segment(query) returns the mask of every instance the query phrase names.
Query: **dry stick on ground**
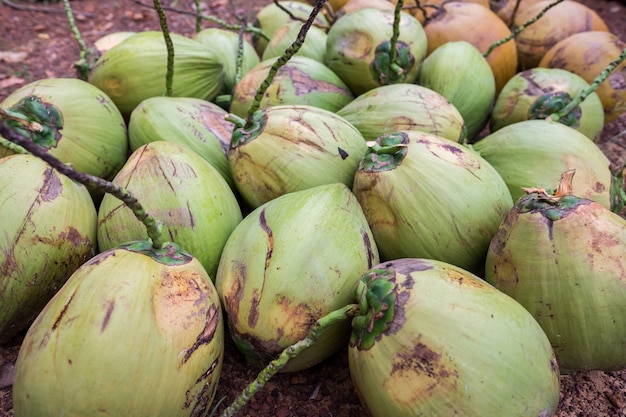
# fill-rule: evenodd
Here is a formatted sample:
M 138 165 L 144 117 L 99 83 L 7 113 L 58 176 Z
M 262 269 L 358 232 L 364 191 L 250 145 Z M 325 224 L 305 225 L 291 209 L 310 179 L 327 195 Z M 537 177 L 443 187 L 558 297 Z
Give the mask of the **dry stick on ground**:
M 65 10 L 56 8 L 40 6 L 27 5 L 16 3 L 10 0 L 2 0 L 2 3 L 16 10 L 25 11 L 31 11 L 38 12 L 51 13 L 66 14 Z M 93 18 L 97 17 L 97 15 L 92 13 L 84 12 L 75 12 L 86 17 Z
M 221 27 L 232 30 L 240 30 L 242 26 L 238 25 L 233 25 L 221 19 L 219 19 L 213 16 L 200 14 L 197 12 L 188 11 L 173 7 L 167 6 L 161 6 L 164 11 L 170 11 L 175 13 L 197 17 L 210 21 L 217 24 Z M 246 26 L 246 33 L 252 33 L 265 39 L 265 40 L 269 40 L 269 36 L 266 34 L 259 28 L 252 26 Z M 139 0 L 131 0 L 135 3 L 143 7 L 153 9 L 153 5 L 149 5 Z

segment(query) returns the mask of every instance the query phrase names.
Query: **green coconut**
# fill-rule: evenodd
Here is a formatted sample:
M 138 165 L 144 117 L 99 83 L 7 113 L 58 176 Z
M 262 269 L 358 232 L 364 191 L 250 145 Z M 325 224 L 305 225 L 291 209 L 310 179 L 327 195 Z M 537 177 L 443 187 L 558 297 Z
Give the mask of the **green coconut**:
M 166 79 L 168 54 L 163 34 L 159 31 L 146 31 L 136 33 L 107 51 L 97 60 L 88 77 L 88 81 L 106 93 L 113 101 L 123 115 L 128 116 L 137 105 L 146 98 L 166 95 Z M 224 65 L 222 61 L 222 55 L 215 52 L 202 43 L 184 36 L 170 33 L 174 51 L 174 58 L 172 88 L 172 96 L 200 98 L 211 101 L 222 90 L 224 82 Z
M 253 42 L 259 56 L 262 56 L 268 43 L 275 31 L 283 25 L 295 19 L 302 23 L 308 19 L 314 9 L 312 5 L 299 1 L 279 1 L 276 3 L 271 3 L 265 6 L 259 11 L 255 17 L 254 25 L 262 30 L 267 39 L 257 33 L 253 37 Z M 318 14 L 314 20 L 314 26 L 327 31 L 331 24 L 323 14 Z
M 222 309 L 215 289 L 207 273 L 198 261 L 172 244 L 156 250 L 147 242 L 136 242 L 99 254 L 79 268 L 46 306 L 28 331 L 21 345 L 15 367 L 15 378 L 12 391 L 15 417 L 94 416 L 98 415 L 146 417 L 188 417 L 206 415 L 210 412 L 223 362 L 224 338 Z
M 249 362 L 257 366 L 264 366 L 284 349 L 305 337 L 315 322 L 326 314 L 350 303 L 356 284 L 364 272 L 378 262 L 377 248 L 366 220 L 356 199 L 346 185 L 335 183 L 287 194 L 270 201 L 251 212 L 234 230 L 225 247 L 217 273 L 216 286 L 224 307 L 230 332 L 238 348 Z M 297 371 L 318 363 L 346 345 L 349 335 L 349 320 L 331 326 L 318 341 L 290 361 L 282 371 Z
M 98 88 L 82 80 L 70 78 L 49 78 L 32 82 L 11 93 L 0 105 L 0 107 L 22 114 L 28 118 L 36 117 L 37 121 L 55 131 L 49 142 L 39 144 L 46 147 L 51 155 L 63 162 L 72 165 L 76 170 L 106 179 L 112 179 L 126 161 L 128 148 L 126 124 L 121 114 L 109 96 Z M 47 120 L 38 119 L 38 114 L 43 115 Z M 8 150 L 4 155 L 14 153 Z
M 475 143 L 472 147 L 498 171 L 507 185 L 514 201 L 524 196 L 524 187 L 541 187 L 549 189 L 558 181 L 562 173 L 575 168 L 577 172 L 573 185 L 574 192 L 580 196 L 597 202 L 605 207 L 610 208 L 610 191 L 612 176 L 610 169 L 610 162 L 598 146 L 586 136 L 572 128 L 560 123 L 539 119 L 519 122 L 504 127 L 494 132 Z
M 345 83 L 331 70 L 322 63 L 314 59 L 296 55 L 280 67 L 260 102 L 260 108 L 278 105 L 297 104 L 303 104 L 317 107 L 334 112 L 345 106 L 353 100 L 354 96 Z M 273 58 L 262 62 L 244 75 L 234 90 L 230 108 L 230 112 L 241 117 L 245 117 L 255 98 L 256 94 L 277 59 Z
M 440 94 L 426 87 L 413 84 L 393 84 L 375 88 L 357 97 L 352 101 L 337 111 L 339 115 L 356 127 L 362 134 L 366 140 L 373 140 L 384 134 L 404 130 L 414 130 L 434 134 L 458 142 L 463 142 L 467 135 L 463 118 L 458 109 Z
M 89 193 L 85 187 L 72 181 L 52 168 L 42 160 L 29 154 L 8 156 L 0 159 L 0 237 L 0 326 L 0 341 L 6 341 L 28 327 L 43 308 L 76 269 L 96 253 L 96 209 Z
M 393 36 L 394 12 L 370 8 L 366 8 L 344 15 L 337 19 L 328 32 L 326 47 L 326 65 L 338 75 L 348 86 L 355 95 L 359 95 L 374 88 L 384 85 L 400 83 L 413 83 L 417 78 L 421 63 L 426 55 L 427 45 L 426 35 L 422 26 L 417 19 L 407 13 L 400 13 L 399 36 L 395 45 L 395 60 L 391 63 L 391 40 Z
M 303 22 L 295 21 L 290 21 L 281 26 L 276 29 L 264 51 L 262 57 L 263 61 L 273 58 L 277 58 L 283 55 L 286 49 L 289 48 L 296 39 L 303 25 Z M 309 57 L 323 64 L 326 50 L 326 43 L 327 35 L 326 31 L 315 26 L 311 26 L 306 34 L 305 40 L 298 51 L 296 55 Z
M 481 132 L 488 122 L 495 99 L 495 79 L 488 63 L 476 47 L 465 41 L 452 41 L 443 44 L 435 49 L 423 62 L 417 79 L 417 83 L 439 93 L 454 105 L 461 115 L 466 125 L 468 139 L 472 140 Z
M 526 196 L 521 197 L 502 223 L 490 246 L 486 264 L 485 279 L 523 305 L 542 327 L 553 346 L 561 372 L 566 373 L 595 369 L 607 371 L 623 369 L 626 365 L 626 253 L 626 220 L 601 205 L 590 200 L 576 196 L 571 185 L 572 170 L 564 175 L 555 192 L 534 188 L 528 188 Z
M 559 400 L 559 371 L 549 340 L 532 316 L 522 305 L 469 272 L 449 264 L 433 260 L 412 258 L 396 260 L 377 265 L 365 273 L 362 279 L 368 288 L 360 297 L 361 312 L 353 321 L 353 329 L 348 352 L 350 374 L 360 398 L 372 417 L 407 417 L 412 416 L 447 417 L 453 416 L 476 417 L 507 417 L 552 416 L 556 412 Z
M 237 82 L 237 61 L 239 54 L 239 48 L 240 38 L 239 33 L 230 30 L 219 28 L 205 28 L 195 34 L 194 40 L 198 41 L 205 45 L 220 57 L 219 61 L 224 65 L 224 83 L 222 91 L 223 94 L 231 94 Z M 261 61 L 253 45 L 245 38 L 241 39 L 242 45 L 240 69 L 241 75 L 245 74 Z
M 355 175 L 353 191 L 362 207 L 380 251 L 381 259 L 386 260 L 411 257 L 440 260 L 476 273 L 482 272 L 489 244 L 500 223 L 514 203 L 505 183 L 496 170 L 484 159 L 466 147 L 444 138 L 419 131 L 402 131 L 380 136 L 375 142 L 371 143 Z
M 229 235 L 242 218 L 240 207 L 232 190 L 216 169 L 194 152 L 183 146 L 163 141 L 156 141 L 138 148 L 130 157 L 127 163 L 112 182 L 129 190 L 142 204 L 151 215 L 163 222 L 165 233 L 169 234 L 172 241 L 179 244 L 192 254 L 214 279 L 223 247 Z M 147 232 L 145 227 L 125 204 L 108 193 L 103 199 L 98 212 L 98 243 L 101 251 L 111 249 L 125 242 L 147 238 Z
M 251 207 L 256 207 L 284 194 L 326 184 L 341 183 L 351 187 L 360 161 L 366 151 L 366 143 L 359 131 L 344 119 L 334 113 L 315 107 L 303 105 L 274 106 L 255 112 L 252 125 L 235 129 L 228 154 L 228 159 L 235 184 L 241 195 Z
M 129 147 L 133 151 L 146 144 L 157 141 L 166 141 L 183 145 L 194 151 L 212 165 L 233 188 L 234 184 L 226 156 L 234 126 L 231 122 L 226 120 L 228 113 L 216 104 L 200 99 L 185 97 L 152 97 L 141 102 L 131 113 L 128 125 Z
M 564 69 L 539 67 L 517 73 L 507 82 L 500 93 L 495 103 L 491 117 L 490 128 L 492 132 L 510 124 L 531 119 L 546 119 L 561 110 L 588 89 L 590 85 L 581 77 Z M 575 108 L 567 115 L 559 118 L 559 122 L 579 131 L 592 140 L 599 141 L 604 125 L 604 111 L 601 100 L 596 93 L 592 92 Z

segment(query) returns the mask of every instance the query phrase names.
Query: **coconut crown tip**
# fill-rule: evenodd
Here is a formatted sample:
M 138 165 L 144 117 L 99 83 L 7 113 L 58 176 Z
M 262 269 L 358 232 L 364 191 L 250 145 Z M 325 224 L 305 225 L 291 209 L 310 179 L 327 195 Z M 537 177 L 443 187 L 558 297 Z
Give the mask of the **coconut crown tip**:
M 570 169 L 562 174 L 559 182 L 556 189 L 553 194 L 549 194 L 545 189 L 541 188 L 536 188 L 534 187 L 530 188 L 522 187 L 526 194 L 536 193 L 540 199 L 552 201 L 556 202 L 560 201 L 563 197 L 568 196 L 573 194 L 572 187 L 573 177 L 576 171 L 575 169 Z
M 395 274 L 393 270 L 382 268 L 374 268 L 365 272 L 360 281 L 357 287 L 357 295 L 359 307 L 359 314 L 352 319 L 352 332 L 350 340 L 350 346 L 356 346 L 360 349 L 366 350 L 372 347 L 375 343 L 389 327 L 395 316 L 395 305 L 396 295 Z

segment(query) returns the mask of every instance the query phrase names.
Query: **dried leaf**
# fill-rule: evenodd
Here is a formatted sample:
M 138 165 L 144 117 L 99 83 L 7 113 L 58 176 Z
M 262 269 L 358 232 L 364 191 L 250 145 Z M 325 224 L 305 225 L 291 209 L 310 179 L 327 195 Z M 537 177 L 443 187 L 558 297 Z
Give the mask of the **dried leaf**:
M 26 58 L 28 54 L 27 52 L 1 51 L 0 52 L 0 61 L 3 61 L 9 63 L 14 63 L 21 62 Z

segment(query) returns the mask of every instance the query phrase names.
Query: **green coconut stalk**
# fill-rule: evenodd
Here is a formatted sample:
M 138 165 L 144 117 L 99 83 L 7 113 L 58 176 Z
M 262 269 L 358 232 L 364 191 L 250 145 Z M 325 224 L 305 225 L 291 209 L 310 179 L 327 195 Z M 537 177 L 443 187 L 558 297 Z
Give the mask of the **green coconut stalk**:
M 552 343 L 561 371 L 565 373 L 591 369 L 616 370 L 626 367 L 626 350 L 623 345 L 626 338 L 626 290 L 624 286 L 626 266 L 626 220 L 595 202 L 574 195 L 571 182 L 572 171 L 565 172 L 554 194 L 539 188 L 529 188 L 503 221 L 491 244 L 487 258 L 485 276 L 486 280 L 521 303 L 537 320 Z
M 484 159 L 467 148 L 452 141 L 431 134 L 415 131 L 404 131 L 383 135 L 372 142 L 355 175 L 353 190 L 363 210 L 374 235 L 383 261 L 407 257 L 417 257 L 443 261 L 476 273 L 482 270 L 488 246 L 500 223 L 513 204 L 510 194 L 503 180 L 495 169 Z
M 13 155 L 0 159 L 0 176 L 2 183 L 0 190 L 0 263 L 0 341 L 6 341 L 28 327 L 43 308 L 76 269 L 96 253 L 96 209 L 87 189 L 54 170 L 40 159 L 31 155 Z
M 243 120 L 239 121 L 240 126 L 234 131 L 228 155 L 228 159 L 233 177 L 240 194 L 251 207 L 256 207 L 284 194 L 326 184 L 341 183 L 351 187 L 360 161 L 366 151 L 366 143 L 359 131 L 338 115 L 316 107 L 302 105 L 298 106 L 274 106 L 255 112 L 253 125 L 247 128 Z
M 345 106 L 353 100 L 354 96 L 345 83 L 331 70 L 322 63 L 311 58 L 295 55 L 279 68 L 271 83 L 267 86 L 260 102 L 260 108 L 265 108 L 276 105 L 301 104 L 313 106 L 334 112 Z M 244 75 L 234 90 L 230 108 L 230 112 L 240 117 L 246 117 L 255 99 L 257 92 L 261 87 L 278 59 L 269 59 L 262 62 Z
M 455 415 L 470 417 L 503 416 L 515 417 L 552 416 L 556 411 L 559 399 L 559 371 L 549 340 L 532 316 L 518 303 L 471 273 L 446 263 L 423 259 L 400 259 L 375 266 L 364 274 L 362 279 L 367 285 L 367 291 L 361 295 L 361 313 L 351 321 L 353 329 L 348 352 L 350 372 L 358 394 L 372 417 L 403 416 L 449 417 Z
M 112 193 L 131 207 L 135 216 L 142 220 L 148 232 L 149 240 L 132 242 L 100 254 L 81 266 L 49 302 L 29 329 L 20 347 L 13 386 L 13 405 L 15 416 L 95 415 L 105 410 L 113 415 L 189 417 L 206 414 L 216 391 L 223 358 L 223 320 L 219 300 L 209 277 L 199 261 L 175 244 L 163 240 L 162 227 L 128 191 L 100 178 L 77 172 L 49 154 L 40 145 L 19 131 L 0 123 L 0 132 L 7 138 L 52 165 L 54 169 L 85 185 Z M 23 119 L 23 125 L 34 131 L 41 131 L 41 125 Z
M 259 64 L 260 60 L 259 56 L 251 43 L 244 39 L 241 40 L 243 47 L 241 59 L 240 68 L 238 68 L 239 45 L 240 37 L 238 33 L 228 30 L 220 28 L 206 28 L 195 34 L 194 39 L 208 47 L 214 52 L 220 56 L 220 61 L 224 66 L 224 83 L 222 91 L 223 94 L 231 94 L 234 88 L 239 81 L 237 77 L 239 73 L 242 75 L 246 73 L 254 67 Z
M 399 13 L 397 27 L 398 38 L 395 42 L 391 42 L 394 35 L 394 23 L 395 13 L 371 8 L 366 8 L 340 17 L 332 26 L 328 33 L 326 48 L 326 65 L 344 81 L 355 95 L 359 95 L 374 88 L 384 85 L 400 83 L 412 83 L 416 80 L 422 60 L 426 57 L 427 44 L 426 35 L 419 21 L 407 13 Z
M 217 273 L 216 286 L 224 307 L 231 334 L 238 348 L 250 363 L 261 366 L 273 359 L 284 349 L 305 337 L 316 321 L 328 313 L 349 303 L 360 276 L 369 268 L 378 262 L 378 251 L 367 222 L 357 201 L 346 185 L 334 183 L 283 195 L 252 211 L 234 230 L 225 246 Z M 326 331 L 314 346 L 308 348 L 287 364 L 283 371 L 296 371 L 313 365 L 334 353 L 346 344 L 349 334 L 349 320 L 343 320 Z
M 65 163 L 70 164 L 77 170 L 106 179 L 112 178 L 123 165 L 127 158 L 128 142 L 125 122 L 121 114 L 107 94 L 85 81 L 69 78 L 51 78 L 36 81 L 28 84 L 13 92 L 0 104 L 0 108 L 6 109 L 26 117 L 42 122 L 41 116 L 53 115 L 54 119 L 45 128 L 54 130 L 54 134 L 45 143 L 39 142 L 48 149 L 51 155 Z M 36 108 L 41 109 L 42 113 L 38 116 Z M 4 155 L 14 153 L 10 151 Z
M 275 31 L 283 25 L 291 21 L 297 21 L 304 22 L 311 14 L 315 7 L 300 1 L 278 1 L 264 6 L 256 15 L 254 24 L 269 38 L 267 39 L 257 35 L 253 36 L 253 42 L 259 56 L 262 56 L 266 47 Z M 323 14 L 318 14 L 315 18 L 313 24 L 323 30 L 328 30 L 330 24 L 327 19 Z
M 262 57 L 263 61 L 281 56 L 284 52 L 292 43 L 297 36 L 303 22 L 291 21 L 276 29 L 264 51 Z M 307 33 L 305 42 L 302 45 L 297 54 L 299 56 L 305 56 L 315 60 L 321 63 L 325 61 L 326 44 L 327 34 L 324 30 L 314 26 L 311 26 Z
M 461 115 L 466 125 L 468 140 L 473 140 L 481 132 L 488 122 L 495 99 L 495 79 L 488 63 L 476 47 L 465 41 L 452 41 L 443 44 L 436 49 L 423 61 L 418 78 L 417 83 L 440 94 L 452 103 Z
M 235 196 L 220 174 L 205 160 L 194 152 L 183 146 L 163 141 L 157 141 L 142 146 L 135 151 L 112 182 L 117 185 L 122 186 L 132 192 L 154 216 L 163 220 L 164 230 L 173 242 L 177 243 L 197 258 L 213 279 L 223 247 L 229 235 L 242 218 L 242 214 Z M 109 250 L 125 242 L 146 239 L 146 228 L 120 200 L 111 195 L 106 195 L 103 199 L 98 212 L 98 243 L 101 250 Z
M 517 73 L 512 77 L 503 88 L 495 103 L 491 117 L 490 128 L 492 132 L 510 124 L 531 119 L 546 119 L 562 109 L 590 87 L 584 79 L 573 73 L 565 70 L 553 68 L 535 68 Z M 591 92 L 581 103 L 558 121 L 582 133 L 593 141 L 599 141 L 604 125 L 604 111 L 599 97 L 595 92 Z
M 610 209 L 610 195 L 611 179 L 610 162 L 598 146 L 582 133 L 560 123 L 539 119 L 519 122 L 503 127 L 475 143 L 472 147 L 498 171 L 506 183 L 512 196 L 515 201 L 524 195 L 523 187 L 540 187 L 549 188 L 557 182 L 563 172 L 576 168 L 577 174 L 573 184 L 573 189 L 577 195 L 592 200 Z
M 226 155 L 229 146 L 234 125 L 226 120 L 228 113 L 214 103 L 200 99 L 184 97 L 152 97 L 141 102 L 131 113 L 128 125 L 128 133 L 131 152 L 146 144 L 157 141 L 167 141 L 188 147 L 209 162 L 222 176 L 230 186 L 235 187 Z
M 161 31 L 144 31 L 131 36 L 102 55 L 98 60 L 90 73 L 88 81 L 106 93 L 124 115 L 128 116 L 137 105 L 146 98 L 166 95 L 166 80 L 168 53 Z M 219 55 L 199 42 L 180 35 L 170 34 L 174 50 L 172 96 L 191 97 L 212 100 L 221 91 L 224 81 L 224 68 Z
M 366 140 L 374 140 L 381 135 L 402 130 L 414 130 L 429 133 L 458 142 L 463 142 L 467 135 L 463 118 L 455 106 L 440 94 L 428 88 L 413 84 L 393 84 L 375 88 L 357 97 L 351 102 L 336 112 L 358 129 Z

